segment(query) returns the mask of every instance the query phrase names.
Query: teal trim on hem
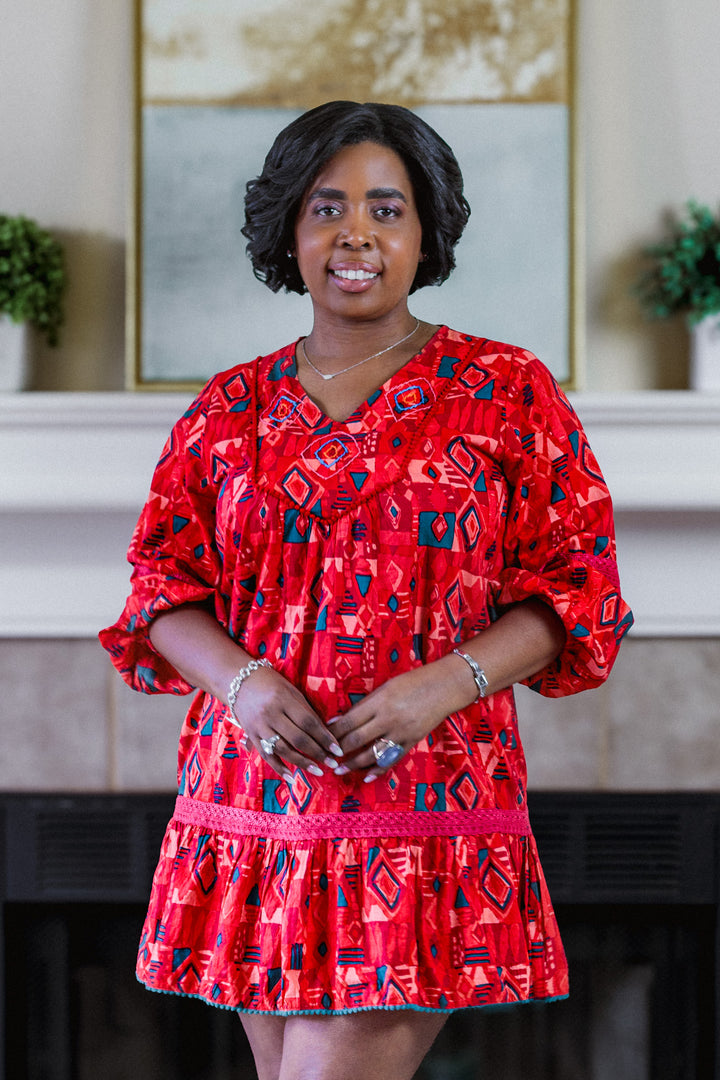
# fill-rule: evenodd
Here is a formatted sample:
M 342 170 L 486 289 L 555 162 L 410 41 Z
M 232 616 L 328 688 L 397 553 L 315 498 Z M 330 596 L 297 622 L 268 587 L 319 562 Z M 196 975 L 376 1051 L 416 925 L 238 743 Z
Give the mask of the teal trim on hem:
M 137 981 L 147 990 L 154 993 L 198 1000 L 209 1006 L 241 1014 L 272 1016 L 287 1018 L 298 1016 L 336 1016 L 375 1011 L 399 1012 L 408 1011 L 433 1014 L 449 1015 L 458 1012 L 480 1009 L 491 1011 L 506 1009 L 517 1005 L 536 1004 L 547 1004 L 568 999 L 569 994 L 543 998 L 522 999 L 514 1001 L 462 1006 L 445 1009 L 421 1006 L 412 1004 L 393 1006 L 364 1006 L 356 1008 L 341 1009 L 269 1010 L 254 1009 L 241 1006 L 232 1006 L 213 1001 L 199 994 L 189 994 L 181 991 L 163 990 L 149 985 L 138 978 Z

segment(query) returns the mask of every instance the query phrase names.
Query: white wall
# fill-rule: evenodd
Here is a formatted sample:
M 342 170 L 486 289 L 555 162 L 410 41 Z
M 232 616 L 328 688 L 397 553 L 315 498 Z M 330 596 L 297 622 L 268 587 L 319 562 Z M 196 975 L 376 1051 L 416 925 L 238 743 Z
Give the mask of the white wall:
M 687 344 L 683 323 L 645 323 L 628 288 L 637 276 L 641 247 L 655 241 L 663 229 L 665 212 L 681 208 L 690 196 L 717 207 L 720 203 L 720 139 L 717 132 L 720 113 L 720 3 L 716 0 L 577 0 L 582 13 L 578 70 L 582 99 L 581 128 L 585 162 L 586 270 L 587 282 L 587 388 L 605 390 L 684 387 L 687 374 Z
M 627 288 L 637 274 L 639 249 L 658 235 L 665 210 L 678 207 L 691 195 L 716 205 L 720 196 L 720 144 L 716 123 L 720 112 L 720 2 L 713 0 L 578 0 L 581 22 L 578 62 L 585 166 L 585 222 L 587 285 L 587 387 L 602 390 L 684 387 L 686 376 L 686 341 L 682 324 L 645 324 Z M 4 0 L 0 49 L 0 130 L 4 134 L 0 167 L 0 211 L 24 212 L 65 235 L 72 284 L 65 340 L 59 353 L 40 352 L 36 385 L 46 389 L 114 389 L 123 385 L 124 243 L 131 174 L 131 74 L 132 0 Z
M 124 382 L 125 237 L 131 174 L 131 70 L 131 0 L 4 0 L 0 28 L 0 131 L 3 137 L 0 158 L 0 212 L 26 214 L 57 233 L 65 241 L 70 283 L 66 325 L 60 350 L 36 348 L 38 385 L 45 389 L 120 389 Z

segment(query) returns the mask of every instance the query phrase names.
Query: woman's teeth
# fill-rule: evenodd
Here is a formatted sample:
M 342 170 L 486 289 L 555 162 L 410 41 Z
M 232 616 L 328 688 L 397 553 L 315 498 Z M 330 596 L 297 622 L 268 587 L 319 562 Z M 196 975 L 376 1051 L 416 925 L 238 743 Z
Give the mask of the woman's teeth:
M 376 272 L 370 272 L 363 270 L 334 270 L 333 272 L 335 276 L 347 280 L 370 280 L 378 276 Z

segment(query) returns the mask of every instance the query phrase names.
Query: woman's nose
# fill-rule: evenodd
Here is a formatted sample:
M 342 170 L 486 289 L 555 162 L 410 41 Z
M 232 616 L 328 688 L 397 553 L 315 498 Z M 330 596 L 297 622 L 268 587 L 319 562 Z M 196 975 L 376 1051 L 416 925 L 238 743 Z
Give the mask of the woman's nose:
M 354 235 L 345 236 L 341 238 L 340 242 L 343 247 L 353 250 L 358 250 L 370 248 L 372 245 L 370 238 L 353 234 Z
M 371 247 L 374 241 L 372 229 L 360 213 L 346 217 L 338 237 L 339 243 L 344 247 L 355 250 Z

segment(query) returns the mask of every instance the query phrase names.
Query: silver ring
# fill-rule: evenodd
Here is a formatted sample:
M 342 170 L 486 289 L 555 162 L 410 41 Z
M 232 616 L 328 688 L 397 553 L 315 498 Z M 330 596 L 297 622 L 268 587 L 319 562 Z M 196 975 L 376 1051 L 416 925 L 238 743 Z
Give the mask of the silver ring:
M 387 768 L 393 765 L 404 755 L 405 751 L 402 746 L 389 739 L 381 738 L 375 741 L 372 746 L 372 750 L 377 764 L 382 768 Z
M 261 738 L 259 741 L 261 749 L 267 756 L 271 756 L 275 755 L 275 748 L 281 737 L 279 734 L 275 734 L 267 739 Z

